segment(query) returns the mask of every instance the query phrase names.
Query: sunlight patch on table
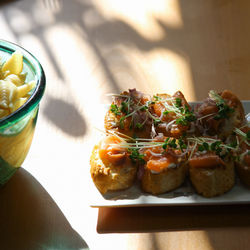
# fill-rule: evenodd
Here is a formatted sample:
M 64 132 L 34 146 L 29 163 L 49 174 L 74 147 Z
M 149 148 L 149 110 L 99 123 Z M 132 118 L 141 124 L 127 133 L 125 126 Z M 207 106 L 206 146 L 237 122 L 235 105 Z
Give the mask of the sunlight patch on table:
M 182 26 L 182 21 L 180 13 L 179 6 L 177 1 L 166 1 L 162 0 L 156 1 L 152 0 L 142 1 L 136 1 L 130 0 L 126 1 L 106 0 L 105 1 L 99 0 L 95 0 L 96 6 L 103 15 L 108 19 L 117 19 L 129 24 L 130 26 L 134 28 L 142 35 L 146 38 L 150 40 L 160 39 L 164 36 L 164 32 L 158 23 L 159 17 L 165 23 L 172 27 L 178 28 Z
M 191 101 L 195 99 L 194 88 L 193 90 L 192 77 L 190 71 L 190 66 L 187 59 L 169 50 L 165 50 L 159 51 L 158 49 L 157 53 L 148 53 L 147 58 L 148 65 L 148 69 L 151 73 L 152 78 L 151 80 L 152 92 L 159 92 L 163 93 L 174 94 L 176 91 L 181 90 L 188 101 Z
M 212 246 L 208 236 L 206 232 L 201 230 L 199 231 L 181 231 L 169 232 L 166 237 L 166 233 L 162 233 L 154 234 L 155 238 L 155 240 L 160 249 L 162 249 L 160 248 L 172 250 L 179 249 L 196 249 L 211 250 L 215 249 Z

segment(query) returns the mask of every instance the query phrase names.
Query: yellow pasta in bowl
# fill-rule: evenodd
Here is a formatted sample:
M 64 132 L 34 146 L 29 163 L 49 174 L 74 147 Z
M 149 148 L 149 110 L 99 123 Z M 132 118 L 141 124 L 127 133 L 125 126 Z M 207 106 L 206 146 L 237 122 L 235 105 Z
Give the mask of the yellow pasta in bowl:
M 0 67 L 0 185 L 4 185 L 22 164 L 26 157 L 31 144 L 36 124 L 40 101 L 44 93 L 45 87 L 45 75 L 41 65 L 35 57 L 27 51 L 21 47 L 12 43 L 0 40 L 0 56 L 1 60 Z
M 26 74 L 20 75 L 22 71 L 23 67 L 23 57 L 20 51 L 15 51 L 11 56 L 2 66 L 0 69 L 0 109 L 0 119 L 12 113 L 22 106 L 27 100 L 30 96 L 30 91 L 35 88 L 36 82 L 33 80 L 29 82 L 26 82 Z

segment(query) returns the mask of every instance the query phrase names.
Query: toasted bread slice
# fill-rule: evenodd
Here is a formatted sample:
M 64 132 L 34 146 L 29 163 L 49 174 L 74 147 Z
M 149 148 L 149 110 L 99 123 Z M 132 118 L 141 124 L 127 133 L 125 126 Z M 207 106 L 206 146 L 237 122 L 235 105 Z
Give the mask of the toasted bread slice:
M 115 164 L 111 162 L 104 161 L 100 158 L 99 149 L 100 145 L 95 145 L 90 160 L 90 164 L 91 166 L 90 171 L 93 182 L 101 193 L 104 194 L 108 191 L 115 190 L 120 190 L 128 188 L 133 185 L 133 183 L 136 177 L 137 170 L 137 166 L 131 163 L 130 159 L 127 157 L 119 164 Z
M 158 173 L 154 172 L 149 169 L 146 168 L 141 180 L 141 184 L 142 190 L 148 193 L 154 194 L 155 195 L 164 193 L 175 189 L 182 185 L 185 179 L 187 171 L 187 166 L 183 163 L 177 166 L 173 167 L 169 167 L 163 170 L 162 172 Z
M 224 164 L 219 164 L 215 166 L 209 166 L 205 167 L 201 166 L 193 166 L 189 164 L 189 175 L 191 182 L 197 193 L 205 197 L 211 197 L 218 196 L 228 191 L 234 186 L 235 182 L 235 174 L 234 163 L 232 162 L 228 162 Z

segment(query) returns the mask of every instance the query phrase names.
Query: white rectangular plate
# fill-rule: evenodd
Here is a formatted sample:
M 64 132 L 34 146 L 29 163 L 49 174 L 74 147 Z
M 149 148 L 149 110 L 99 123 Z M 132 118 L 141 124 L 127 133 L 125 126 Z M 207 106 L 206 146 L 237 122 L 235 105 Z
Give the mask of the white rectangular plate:
M 116 207 L 149 206 L 165 206 L 184 205 L 182 206 L 191 205 L 212 205 L 219 204 L 223 205 L 228 204 L 237 204 L 250 203 L 250 190 L 243 186 L 237 178 L 236 183 L 232 189 L 228 192 L 220 196 L 211 198 L 205 198 L 195 193 L 194 189 L 193 189 L 188 180 L 179 188 L 171 192 L 156 196 L 148 194 L 142 192 L 140 188 L 139 183 L 135 183 L 132 187 L 126 190 L 122 191 L 110 192 L 104 195 L 101 194 L 96 188 L 91 179 L 91 190 L 92 194 L 90 204 L 93 207 Z M 246 114 L 250 112 L 250 101 L 242 101 Z

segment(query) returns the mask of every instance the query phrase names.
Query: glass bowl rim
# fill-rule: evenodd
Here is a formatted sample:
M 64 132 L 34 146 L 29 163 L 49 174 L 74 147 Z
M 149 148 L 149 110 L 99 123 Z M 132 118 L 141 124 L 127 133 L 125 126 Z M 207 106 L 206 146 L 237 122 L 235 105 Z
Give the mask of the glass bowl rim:
M 44 71 L 40 63 L 37 58 L 28 51 L 21 46 L 11 42 L 4 40 L 0 39 L 0 50 L 2 50 L 10 54 L 18 50 L 23 54 L 23 58 L 24 62 L 29 62 L 29 66 L 32 66 L 35 73 L 37 77 L 37 81 L 36 86 L 32 94 L 28 100 L 18 109 L 9 115 L 1 119 L 0 120 L 0 128 L 2 128 L 7 127 L 15 122 L 17 122 L 23 118 L 24 117 L 36 107 L 39 103 L 43 95 L 45 90 L 46 80 Z

